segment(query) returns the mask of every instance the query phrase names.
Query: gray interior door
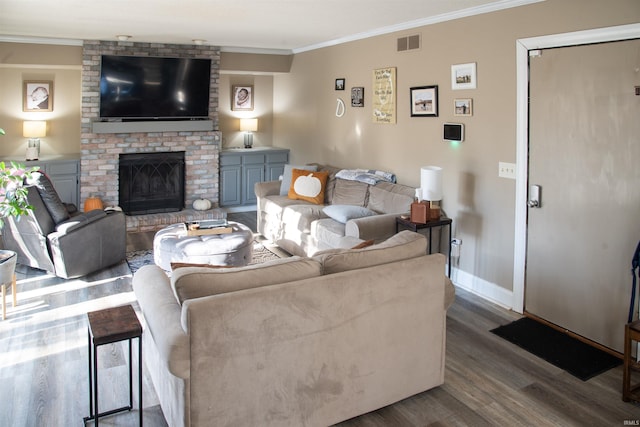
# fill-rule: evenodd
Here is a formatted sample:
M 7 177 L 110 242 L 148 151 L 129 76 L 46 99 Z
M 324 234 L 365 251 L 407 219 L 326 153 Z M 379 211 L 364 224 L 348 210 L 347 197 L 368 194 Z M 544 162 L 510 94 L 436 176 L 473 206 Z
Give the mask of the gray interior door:
M 628 313 L 631 284 L 631 257 L 640 237 L 640 96 L 635 95 L 634 86 L 640 86 L 640 40 L 627 41 L 543 50 L 541 57 L 530 57 L 529 186 L 539 185 L 541 189 L 540 206 L 528 208 L 526 273 L 525 284 L 525 311 L 620 352 L 623 348 L 623 333 Z

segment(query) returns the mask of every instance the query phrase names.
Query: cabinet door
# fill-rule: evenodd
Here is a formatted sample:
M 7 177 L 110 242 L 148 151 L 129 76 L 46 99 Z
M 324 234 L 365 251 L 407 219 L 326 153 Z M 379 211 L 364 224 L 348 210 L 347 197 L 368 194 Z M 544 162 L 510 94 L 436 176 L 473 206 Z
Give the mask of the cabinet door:
M 219 202 L 220 206 L 227 206 L 238 205 L 242 203 L 241 192 L 241 167 L 239 166 L 226 166 L 221 168 L 220 173 L 220 198 Z
M 268 165 L 267 166 L 267 179 L 268 181 L 272 181 L 279 180 L 279 178 L 284 172 L 284 164 L 270 164 Z
M 50 178 L 52 183 L 62 202 L 72 204 L 79 208 L 78 205 L 78 187 L 77 176 L 69 175 L 51 176 Z
M 244 165 L 244 187 L 242 204 L 255 204 L 257 201 L 254 188 L 256 183 L 264 181 L 264 164 L 257 164 L 253 165 Z

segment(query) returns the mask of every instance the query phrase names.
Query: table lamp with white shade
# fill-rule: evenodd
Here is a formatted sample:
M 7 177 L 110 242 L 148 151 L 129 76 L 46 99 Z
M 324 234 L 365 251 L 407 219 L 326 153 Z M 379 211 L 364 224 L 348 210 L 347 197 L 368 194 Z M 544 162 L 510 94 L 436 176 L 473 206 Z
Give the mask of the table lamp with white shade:
M 46 129 L 47 125 L 46 121 L 23 121 L 23 136 L 29 138 L 26 157 L 26 160 L 36 160 L 39 158 L 40 150 L 40 138 L 46 136 Z
M 252 148 L 253 142 L 253 137 L 252 132 L 257 131 L 258 127 L 258 118 L 241 118 L 240 121 L 240 131 L 245 132 L 244 139 L 244 148 Z
M 433 203 L 441 201 L 443 197 L 442 180 L 442 168 L 437 166 L 423 166 L 421 169 L 421 199 L 429 202 L 429 209 L 428 220 L 440 219 L 440 207 L 439 203 Z

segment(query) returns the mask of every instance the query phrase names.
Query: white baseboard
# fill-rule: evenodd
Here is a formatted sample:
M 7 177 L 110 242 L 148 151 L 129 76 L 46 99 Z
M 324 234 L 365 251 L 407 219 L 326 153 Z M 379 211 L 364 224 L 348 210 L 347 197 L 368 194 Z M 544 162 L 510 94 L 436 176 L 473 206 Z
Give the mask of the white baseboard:
M 473 275 L 453 267 L 451 278 L 452 282 L 457 286 L 461 288 L 510 310 L 513 308 L 513 292 L 495 284 L 476 277 Z

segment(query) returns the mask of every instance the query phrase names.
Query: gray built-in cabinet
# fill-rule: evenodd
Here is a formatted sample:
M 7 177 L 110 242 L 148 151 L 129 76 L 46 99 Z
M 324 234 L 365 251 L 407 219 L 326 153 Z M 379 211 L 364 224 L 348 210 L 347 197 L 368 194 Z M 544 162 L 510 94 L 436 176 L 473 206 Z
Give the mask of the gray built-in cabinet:
M 8 159 L 2 160 L 8 165 L 12 161 L 30 168 L 36 166 L 44 173 L 48 176 L 60 198 L 63 202 L 73 204 L 79 209 L 82 208 L 78 205 L 79 199 L 79 191 L 80 161 L 79 156 L 71 155 L 69 156 L 55 156 L 49 157 L 45 156 L 38 160 L 26 161 L 22 159 Z
M 220 192 L 219 205 L 225 207 L 251 205 L 256 203 L 254 188 L 255 183 L 259 182 L 277 180 L 283 174 L 285 165 L 289 160 L 289 150 L 269 147 L 247 149 L 230 149 L 222 151 L 220 157 Z

